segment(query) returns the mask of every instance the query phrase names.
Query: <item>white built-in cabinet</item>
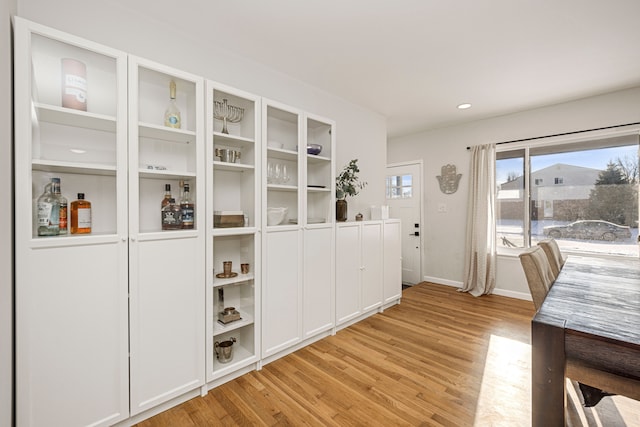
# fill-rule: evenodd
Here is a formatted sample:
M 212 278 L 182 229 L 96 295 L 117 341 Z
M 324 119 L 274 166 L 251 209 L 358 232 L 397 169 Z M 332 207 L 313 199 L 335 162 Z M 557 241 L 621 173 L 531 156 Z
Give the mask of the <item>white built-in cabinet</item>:
M 21 426 L 130 424 L 242 374 L 335 331 L 336 327 L 400 301 L 399 220 L 335 224 L 335 122 L 243 91 L 20 19 L 15 20 L 15 207 L 16 422 Z M 35 202 L 53 177 L 60 178 L 63 195 L 72 203 L 80 192 L 92 203 L 92 233 L 39 237 L 37 232 Z M 160 207 L 168 183 L 177 202 L 186 183 L 195 206 L 195 226 L 190 229 L 162 230 Z M 62 106 L 62 59 L 75 59 L 86 66 L 86 111 Z M 164 117 L 173 81 L 181 117 L 181 127 L 165 127 Z M 232 360 L 218 357 L 216 346 L 233 341 Z M 231 225 L 216 221 L 220 214 L 242 218 Z M 308 144 L 322 145 L 320 153 L 308 153 Z M 237 318 L 228 319 L 220 314 L 231 307 Z M 224 275 L 223 263 L 231 261 L 232 273 Z M 286 210 L 286 215 L 276 219 L 273 210 Z
M 15 17 L 15 75 L 22 77 L 15 81 L 16 279 L 16 395 L 18 425 L 111 425 L 204 385 L 204 220 L 204 162 L 203 79 L 119 52 Z M 53 176 L 61 179 L 62 194 L 71 202 L 82 192 L 92 204 L 92 233 L 38 237 L 35 221 L 35 201 Z M 180 182 L 189 182 L 196 206 L 194 230 L 161 231 L 160 207 L 167 183 L 171 184 L 175 199 L 180 200 Z M 62 61 L 65 57 L 80 61 L 86 68 L 86 111 L 62 106 Z M 177 82 L 177 103 L 183 116 L 181 129 L 164 127 L 164 111 L 169 101 L 169 81 Z
M 128 293 L 127 140 L 127 58 L 124 53 L 16 18 L 15 23 L 15 184 L 16 202 L 15 228 L 16 402 L 16 424 L 22 426 L 59 425 L 109 425 L 129 417 Z M 81 191 L 92 204 L 92 234 L 38 237 L 34 220 L 35 201 L 53 176 L 60 178 L 63 194 L 72 202 Z M 87 86 L 87 111 L 63 108 L 61 102 L 61 58 L 74 58 L 86 64 Z
M 338 223 L 336 227 L 336 326 L 347 325 L 388 305 L 399 302 L 401 295 L 400 232 L 400 220 L 377 220 L 370 221 Z
M 129 56 L 129 206 L 130 367 L 131 416 L 204 385 L 204 333 L 205 327 L 204 290 L 205 182 L 204 153 L 204 83 L 202 78 L 133 56 Z M 163 230 L 160 211 L 166 183 L 170 185 L 172 195 L 179 204 L 183 185 L 189 184 L 191 202 L 195 204 L 194 229 Z M 176 86 L 176 103 L 181 114 L 181 128 L 172 128 L 164 125 L 164 112 L 169 102 L 170 84 L 173 80 Z
M 207 203 L 206 282 L 206 369 L 207 381 L 213 386 L 249 369 L 256 369 L 260 356 L 260 324 L 261 240 L 260 227 L 262 218 L 261 203 L 261 106 L 260 97 L 208 80 L 206 84 L 207 102 Z M 215 350 L 216 344 L 233 341 L 233 358 L 229 360 L 219 358 Z M 240 216 L 243 222 L 228 226 L 214 220 L 216 214 Z M 230 321 L 223 315 L 225 308 L 238 311 L 240 319 Z M 232 277 L 224 277 L 223 262 L 232 262 Z M 248 264 L 248 272 L 242 273 L 241 264 Z
M 333 305 L 334 287 L 334 182 L 335 124 L 330 120 L 314 116 L 271 100 L 263 100 L 262 136 L 263 140 L 263 208 L 264 239 L 263 252 L 262 345 L 262 357 L 269 360 L 320 334 L 330 332 L 334 325 Z M 318 144 L 322 146 L 320 153 L 307 153 L 307 144 Z M 283 210 L 287 213 L 279 218 L 273 211 Z

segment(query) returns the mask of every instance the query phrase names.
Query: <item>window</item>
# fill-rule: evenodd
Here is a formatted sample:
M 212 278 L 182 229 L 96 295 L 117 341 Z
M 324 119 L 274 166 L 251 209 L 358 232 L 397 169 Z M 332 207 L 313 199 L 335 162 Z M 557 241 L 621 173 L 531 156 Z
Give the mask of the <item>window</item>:
M 563 251 L 631 256 L 638 256 L 638 185 L 639 179 L 638 156 L 638 134 L 629 135 L 605 137 L 553 145 L 533 142 L 528 146 L 509 150 L 507 146 L 496 154 L 497 220 L 496 228 L 498 247 L 525 248 L 534 245 L 540 240 L 553 236 Z
M 403 199 L 412 197 L 412 175 L 397 175 L 393 176 L 387 176 L 386 181 L 386 199 Z

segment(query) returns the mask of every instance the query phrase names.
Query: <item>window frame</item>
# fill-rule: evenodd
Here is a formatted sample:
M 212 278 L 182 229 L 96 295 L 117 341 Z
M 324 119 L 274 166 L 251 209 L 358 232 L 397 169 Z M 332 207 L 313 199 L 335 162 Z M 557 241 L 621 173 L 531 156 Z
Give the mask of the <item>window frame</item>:
M 531 182 L 530 159 L 532 149 L 536 151 L 546 147 L 563 146 L 569 147 L 576 145 L 576 149 L 571 151 L 580 151 L 579 144 L 594 141 L 619 137 L 637 137 L 639 159 L 640 163 L 640 125 L 635 124 L 599 130 L 579 132 L 554 136 L 536 138 L 496 144 L 496 153 L 501 153 L 522 150 L 524 164 L 523 175 L 523 233 L 524 247 L 513 248 L 496 245 L 496 251 L 498 256 L 517 256 L 531 247 L 531 187 L 536 184 Z M 615 254 L 583 252 L 572 250 L 566 250 L 567 253 L 585 256 L 593 256 L 607 258 L 622 258 L 627 259 L 635 257 Z M 496 180 L 494 184 L 497 199 L 498 184 Z M 640 210 L 638 221 L 640 225 Z M 496 243 L 498 238 L 496 231 Z

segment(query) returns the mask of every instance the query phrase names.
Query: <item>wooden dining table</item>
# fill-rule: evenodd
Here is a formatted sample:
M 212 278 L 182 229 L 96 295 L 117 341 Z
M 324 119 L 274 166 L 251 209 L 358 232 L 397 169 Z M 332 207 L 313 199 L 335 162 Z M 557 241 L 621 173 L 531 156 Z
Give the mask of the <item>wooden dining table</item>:
M 569 256 L 540 308 L 533 318 L 531 329 L 532 355 L 532 427 L 564 426 L 566 401 L 565 372 L 567 361 L 577 362 L 597 371 L 615 375 L 635 388 L 640 382 L 640 259 L 607 259 L 591 257 Z

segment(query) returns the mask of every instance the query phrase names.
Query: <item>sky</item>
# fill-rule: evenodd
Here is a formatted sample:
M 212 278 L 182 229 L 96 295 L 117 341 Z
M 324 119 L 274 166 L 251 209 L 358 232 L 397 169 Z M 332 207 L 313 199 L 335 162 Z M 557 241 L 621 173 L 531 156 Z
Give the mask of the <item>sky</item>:
M 630 159 L 637 159 L 638 153 L 638 145 L 630 145 L 632 146 L 617 147 L 552 154 L 540 155 L 531 157 L 531 168 L 532 172 L 542 169 L 555 164 L 561 163 L 604 170 L 610 160 L 616 162 L 618 158 L 623 159 L 626 157 Z M 496 171 L 496 180 L 498 184 L 506 182 L 508 173 L 515 172 L 518 176 L 522 175 L 523 164 L 522 158 L 518 159 L 507 159 L 499 161 Z

